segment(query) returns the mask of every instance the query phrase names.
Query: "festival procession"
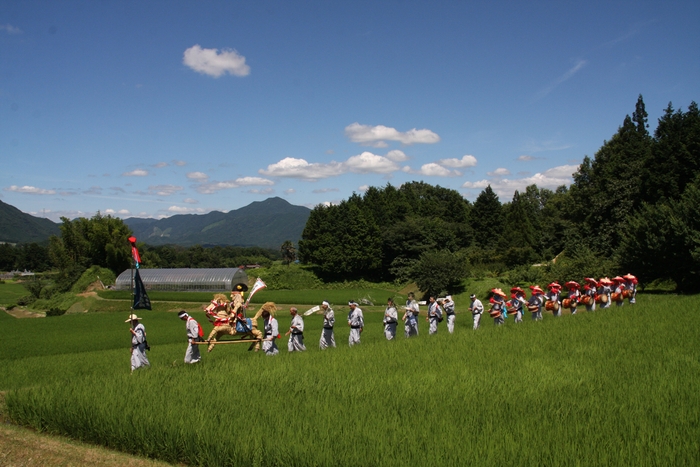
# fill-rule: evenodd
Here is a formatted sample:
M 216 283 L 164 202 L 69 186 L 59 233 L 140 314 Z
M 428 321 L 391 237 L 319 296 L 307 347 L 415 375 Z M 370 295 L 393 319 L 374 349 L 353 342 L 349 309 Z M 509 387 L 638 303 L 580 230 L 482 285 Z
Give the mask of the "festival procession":
M 500 288 L 492 288 L 487 297 L 488 309 L 475 294 L 470 294 L 470 306 L 461 312 L 472 316 L 471 327 L 474 331 L 480 328 L 483 313 L 487 313 L 497 326 L 503 325 L 513 316 L 513 323 L 521 323 L 528 312 L 533 321 L 541 321 L 543 309 L 558 318 L 566 308 L 572 315 L 581 311 L 592 312 L 596 310 L 623 306 L 626 300 L 629 304 L 635 304 L 638 280 L 633 274 L 611 278 L 585 278 L 582 285 L 575 281 L 567 281 L 563 286 L 555 281 L 546 286 L 546 292 L 540 285 L 529 285 L 528 291 L 520 287 L 511 287 L 510 296 Z M 267 286 L 259 277 L 246 297 L 248 285 L 244 283 L 235 284 L 228 297 L 220 293 L 215 294 L 210 303 L 202 307 L 212 329 L 207 335 L 200 324 L 183 309 L 177 315 L 185 324 L 187 344 L 184 360 L 188 364 L 195 364 L 201 361 L 200 347 L 204 346 L 211 353 L 218 345 L 247 344 L 249 350 L 272 356 L 279 354 L 278 340 L 283 338 L 276 316 L 281 311 L 274 302 L 263 303 L 251 318 L 246 315 L 252 314 L 250 302 L 255 293 Z M 423 316 L 428 326 L 428 335 L 436 334 L 444 321 L 448 333 L 454 333 L 457 312 L 451 296 L 439 297 L 430 296 L 426 302 L 417 302 L 414 293 L 410 292 L 404 305 L 399 307 L 392 297 L 388 298 L 382 321 L 382 332 L 387 340 L 394 340 L 402 321 L 405 338 L 418 338 L 422 304 L 427 307 Z M 289 352 L 305 352 L 304 320 L 316 314 L 322 318 L 322 327 L 319 337 L 319 349 L 324 350 L 336 347 L 335 334 L 336 316 L 330 302 L 325 301 L 301 313 L 294 305 L 288 309 L 291 319 L 289 328 L 284 334 Z M 149 349 L 143 319 L 132 313 L 126 321 L 131 324 L 130 332 L 132 336 L 131 370 L 150 365 L 146 353 Z M 349 311 L 345 320 L 349 330 L 348 343 L 350 347 L 360 344 L 365 326 L 363 312 L 358 301 L 350 300 L 347 304 Z

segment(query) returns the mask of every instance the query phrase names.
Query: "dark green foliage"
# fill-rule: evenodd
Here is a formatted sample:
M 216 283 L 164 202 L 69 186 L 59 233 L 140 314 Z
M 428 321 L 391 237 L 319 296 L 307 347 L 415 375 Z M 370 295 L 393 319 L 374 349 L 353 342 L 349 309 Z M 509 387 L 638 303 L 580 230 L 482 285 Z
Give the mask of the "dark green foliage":
M 314 265 L 319 275 L 325 280 L 340 280 L 350 278 L 382 279 L 407 278 L 414 262 L 425 252 L 442 249 L 455 252 L 469 245 L 472 240 L 472 231 L 468 223 L 470 204 L 456 191 L 429 185 L 422 182 L 412 182 L 403 185 L 398 189 L 390 185 L 382 189 L 372 188 L 362 197 L 355 195 L 336 206 L 318 206 L 312 211 L 299 244 L 299 257 L 302 262 Z
M 469 221 L 471 226 L 474 230 L 474 235 L 475 243 L 479 246 L 487 249 L 494 248 L 498 243 L 500 237 L 503 233 L 502 205 L 489 184 L 480 194 L 475 201 L 471 211 Z
M 296 260 L 296 250 L 292 242 L 287 240 L 280 246 L 280 254 L 281 252 L 283 262 L 288 265 Z
M 229 268 L 255 264 L 265 267 L 271 265 L 274 260 L 280 259 L 279 250 L 256 247 L 215 246 L 211 247 L 204 247 L 200 245 L 195 245 L 191 247 L 185 247 L 177 245 L 150 246 L 139 243 L 139 250 L 144 268 L 211 268 L 220 267 Z
M 467 260 L 460 255 L 456 255 L 448 250 L 440 250 L 438 251 L 431 251 L 422 253 L 417 261 L 415 262 L 411 271 L 411 278 L 427 296 L 440 296 L 446 294 L 454 294 L 462 292 L 462 280 L 468 275 Z

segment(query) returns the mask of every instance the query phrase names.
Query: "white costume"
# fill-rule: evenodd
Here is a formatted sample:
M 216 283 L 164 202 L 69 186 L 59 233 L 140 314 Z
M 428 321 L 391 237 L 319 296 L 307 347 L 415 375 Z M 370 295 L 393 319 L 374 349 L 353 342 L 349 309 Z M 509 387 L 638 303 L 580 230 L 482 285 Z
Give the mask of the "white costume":
M 398 318 L 398 313 L 395 306 L 387 306 L 385 310 L 384 319 L 383 318 L 384 330 L 385 336 L 387 340 L 392 340 L 396 337 L 396 333 Z
M 335 348 L 336 346 L 334 335 L 334 322 L 335 324 L 334 312 L 327 302 L 323 302 L 327 307 L 324 312 L 323 328 L 322 331 L 319 344 L 319 348 L 322 350 L 332 347 Z
M 363 314 L 361 309 L 353 302 L 355 306 L 353 310 L 351 306 L 351 309 L 348 315 L 348 323 L 350 327 L 349 342 L 349 347 L 360 343 L 360 339 L 362 330 L 364 326 Z

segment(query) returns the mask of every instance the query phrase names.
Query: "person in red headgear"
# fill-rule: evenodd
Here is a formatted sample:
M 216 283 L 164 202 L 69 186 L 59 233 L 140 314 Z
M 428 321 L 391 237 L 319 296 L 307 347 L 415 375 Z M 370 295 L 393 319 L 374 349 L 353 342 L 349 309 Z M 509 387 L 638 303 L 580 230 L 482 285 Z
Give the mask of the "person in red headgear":
M 561 291 L 561 285 L 556 282 L 548 284 L 548 291 L 545 295 L 546 300 L 552 303 L 554 307 L 552 311 L 554 317 L 561 316 L 561 304 L 559 299 Z
M 612 282 L 608 277 L 603 277 L 598 281 L 597 298 L 598 303 L 600 303 L 600 308 L 603 309 L 609 308 L 611 304 Z
M 570 301 L 569 307 L 571 310 L 571 314 L 577 314 L 577 306 L 579 302 L 581 296 L 580 289 L 580 285 L 574 281 L 570 281 L 565 284 L 568 289 L 568 298 Z
M 494 325 L 502 325 L 505 321 L 504 315 L 505 302 L 506 294 L 499 288 L 495 288 L 491 290 L 493 295 L 489 300 L 492 305 L 492 307 L 490 311 L 490 315 L 494 318 Z
M 635 304 L 636 302 L 637 285 L 638 281 L 636 277 L 629 273 L 621 277 L 625 280 L 625 285 L 627 290 L 629 294 L 629 304 Z
M 523 305 L 527 303 L 525 297 L 525 292 L 519 287 L 512 287 L 511 290 L 511 299 L 509 302 L 510 309 L 509 312 L 514 312 L 515 316 L 515 323 L 519 323 L 522 322 L 523 310 Z
M 528 308 L 532 314 L 532 320 L 542 320 L 542 307 L 544 303 L 544 291 L 537 285 L 532 285 L 528 287 L 531 289 L 532 294 L 528 302 Z
M 624 305 L 624 300 L 623 295 L 626 289 L 625 285 L 625 281 L 621 276 L 617 276 L 612 279 L 614 283 L 614 293 L 617 300 L 615 300 L 616 306 L 620 307 Z
M 596 299 L 598 283 L 594 278 L 585 278 L 584 292 L 582 299 L 585 303 L 586 310 L 590 312 L 595 311 L 596 305 Z

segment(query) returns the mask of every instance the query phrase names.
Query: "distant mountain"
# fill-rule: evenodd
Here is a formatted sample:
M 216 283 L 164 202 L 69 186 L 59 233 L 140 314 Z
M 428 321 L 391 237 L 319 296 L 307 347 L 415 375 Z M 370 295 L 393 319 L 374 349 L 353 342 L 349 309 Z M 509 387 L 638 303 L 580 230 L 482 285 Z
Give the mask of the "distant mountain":
M 48 240 L 51 235 L 55 235 L 60 236 L 59 225 L 48 219 L 36 217 L 23 212 L 11 205 L 0 201 L 0 242 L 21 243 L 42 242 Z
M 127 218 L 123 220 L 132 230 L 137 239 L 151 245 L 176 244 L 185 246 L 213 244 L 218 245 L 253 246 L 279 248 L 285 240 L 289 240 L 297 244 L 310 214 L 311 209 L 301 206 L 295 206 L 277 196 L 226 213 L 215 211 L 202 215 L 177 215 L 164 219 Z

